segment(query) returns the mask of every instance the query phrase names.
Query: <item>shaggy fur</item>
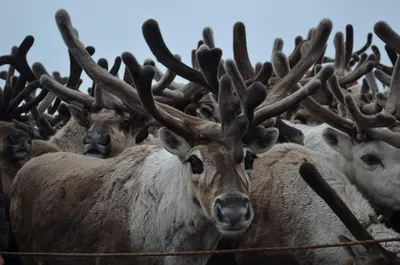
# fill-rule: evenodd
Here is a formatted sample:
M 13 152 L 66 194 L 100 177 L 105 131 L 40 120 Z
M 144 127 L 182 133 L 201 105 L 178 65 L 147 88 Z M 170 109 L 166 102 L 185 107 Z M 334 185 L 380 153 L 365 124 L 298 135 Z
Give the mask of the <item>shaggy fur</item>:
M 299 167 L 305 160 L 315 165 L 327 182 L 331 185 L 362 224 L 368 227 L 368 232 L 376 239 L 399 237 L 397 233 L 381 224 L 371 224 L 369 215 L 376 216 L 368 202 L 343 174 L 330 164 L 317 153 L 301 146 L 293 144 L 278 144 L 255 160 L 251 180 L 251 200 L 256 213 L 251 228 L 235 243 L 238 248 L 267 247 L 325 244 L 338 242 L 338 235 L 344 235 L 354 240 L 351 234 L 332 210 L 306 183 L 299 174 Z M 309 250 L 273 254 L 263 253 L 236 254 L 236 261 L 240 264 L 302 264 L 306 265 L 319 264 L 343 264 L 347 258 L 351 258 L 344 248 L 328 248 L 316 250 Z M 400 253 L 400 243 L 396 242 L 382 244 L 385 248 L 396 253 Z
M 346 176 L 364 195 L 371 203 L 377 212 L 389 216 L 393 213 L 391 212 L 400 210 L 400 150 L 382 141 L 375 140 L 366 142 L 358 143 L 354 142 L 349 136 L 336 130 L 325 124 L 314 126 L 310 126 L 299 124 L 294 124 L 287 121 L 284 122 L 299 129 L 303 132 L 305 137 L 304 146 L 323 154 L 333 166 L 341 170 Z M 369 165 L 361 158 L 366 155 L 373 155 L 382 161 L 382 165 Z
M 159 146 L 135 146 L 110 159 L 97 159 L 70 153 L 53 153 L 34 158 L 24 165 L 18 173 L 13 185 L 11 207 L 13 228 L 21 251 L 84 252 L 172 251 L 214 249 L 221 236 L 210 217 L 214 199 L 224 194 L 249 194 L 249 180 L 244 168 L 244 163 L 237 165 L 232 161 L 230 150 L 218 144 L 199 145 L 185 152 L 185 143 L 171 141 L 167 149 L 175 149 L 180 155 L 174 155 Z M 43 257 L 24 257 L 24 264 L 172 264 L 205 264 L 209 256 L 194 256 L 137 258 L 138 259 L 121 258 L 75 259 Z M 200 174 L 192 174 L 190 163 L 184 163 L 190 155 L 195 155 L 205 164 L 204 172 Z M 164 146 L 169 144 L 164 141 Z

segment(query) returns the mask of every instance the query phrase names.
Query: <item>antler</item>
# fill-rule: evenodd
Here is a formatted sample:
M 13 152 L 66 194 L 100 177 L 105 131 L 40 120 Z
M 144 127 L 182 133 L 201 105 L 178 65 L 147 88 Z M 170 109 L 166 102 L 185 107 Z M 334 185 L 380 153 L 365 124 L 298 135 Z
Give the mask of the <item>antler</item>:
M 353 235 L 358 241 L 371 240 L 375 240 L 362 225 L 332 187 L 328 184 L 315 166 L 309 162 L 303 162 L 299 169 L 299 174 L 310 187 L 323 199 Z M 385 249 L 378 243 L 371 244 L 364 244 L 363 246 L 371 253 L 381 253 L 389 260 L 399 262 L 400 259 L 395 254 L 390 252 Z

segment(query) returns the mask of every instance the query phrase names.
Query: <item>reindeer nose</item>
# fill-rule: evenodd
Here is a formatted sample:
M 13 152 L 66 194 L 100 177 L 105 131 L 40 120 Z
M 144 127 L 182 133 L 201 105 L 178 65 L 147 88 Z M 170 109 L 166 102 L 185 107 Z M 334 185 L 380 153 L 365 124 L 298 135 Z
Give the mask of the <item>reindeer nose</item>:
M 85 145 L 90 144 L 96 144 L 104 146 L 108 146 L 109 145 L 111 140 L 109 134 L 107 133 L 100 133 L 96 131 L 88 131 L 88 132 L 84 138 L 83 142 L 84 142 Z
M 217 198 L 214 204 L 214 210 L 215 214 L 214 218 L 215 218 L 217 222 L 222 223 L 227 225 L 231 228 L 235 228 L 236 226 L 247 222 L 251 220 L 253 216 L 253 211 L 249 199 L 245 197 L 237 195 L 230 195 L 219 198 Z

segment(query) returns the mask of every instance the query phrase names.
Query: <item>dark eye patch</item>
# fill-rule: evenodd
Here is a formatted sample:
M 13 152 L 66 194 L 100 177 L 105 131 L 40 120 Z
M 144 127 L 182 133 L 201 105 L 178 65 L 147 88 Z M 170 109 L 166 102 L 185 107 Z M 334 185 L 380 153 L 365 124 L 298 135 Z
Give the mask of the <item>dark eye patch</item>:
M 186 162 L 189 162 L 191 167 L 192 173 L 195 174 L 201 174 L 204 170 L 204 166 L 202 162 L 197 156 L 192 154 L 188 159 Z
M 246 154 L 244 160 L 244 164 L 245 170 L 251 170 L 253 169 L 253 165 L 254 161 L 257 157 L 257 156 L 253 154 L 249 151 L 246 151 Z
M 378 158 L 376 155 L 370 154 L 366 154 L 361 157 L 361 160 L 368 165 L 381 165 L 383 167 L 382 159 Z
M 128 132 L 130 131 L 130 127 L 131 125 L 129 121 L 127 120 L 123 120 L 120 124 L 120 130 L 121 130 L 127 133 Z

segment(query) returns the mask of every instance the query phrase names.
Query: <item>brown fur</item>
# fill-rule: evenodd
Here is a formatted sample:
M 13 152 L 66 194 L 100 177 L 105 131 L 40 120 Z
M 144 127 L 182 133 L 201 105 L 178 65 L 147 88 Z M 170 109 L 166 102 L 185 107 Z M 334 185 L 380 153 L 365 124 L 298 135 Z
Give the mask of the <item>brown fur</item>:
M 153 151 L 160 148 L 156 146 L 138 146 L 130 148 L 116 157 L 107 159 L 97 159 L 70 153 L 61 153 L 45 154 L 29 161 L 18 173 L 12 187 L 11 215 L 14 233 L 16 237 L 21 251 L 82 252 L 176 251 L 207 248 L 212 249 L 216 247 L 215 239 L 220 237 L 210 218 L 203 215 L 187 223 L 179 218 L 181 211 L 188 211 L 198 216 L 199 207 L 188 198 L 183 197 L 176 201 L 177 193 L 194 188 L 194 199 L 198 199 L 207 216 L 211 212 L 210 197 L 217 196 L 225 192 L 241 192 L 248 195 L 249 181 L 240 175 L 244 174 L 243 165 L 237 165 L 235 169 L 230 166 L 233 162 L 228 149 L 217 144 L 194 147 L 200 151 L 205 165 L 215 165 L 215 174 L 207 173 L 205 179 L 200 179 L 187 187 L 181 182 L 180 186 L 167 188 L 162 183 L 161 188 L 153 186 L 155 182 L 164 181 L 157 177 L 169 170 L 174 170 L 174 165 L 169 169 L 148 162 L 147 166 L 154 167 L 145 172 L 140 166 L 148 159 L 152 160 Z M 45 264 L 164 264 L 163 258 L 134 259 L 124 258 L 73 259 L 61 258 L 23 257 L 24 264 L 38 264 L 46 259 Z M 155 218 L 161 218 L 165 238 L 161 240 L 159 231 L 152 227 Z M 189 264 L 194 259 L 201 264 L 205 256 L 197 257 L 179 257 L 184 262 L 178 264 Z M 163 217 L 177 210 L 173 223 L 164 223 Z M 131 241 L 131 232 L 128 228 L 133 226 L 134 242 Z M 168 257 L 169 264 L 176 264 L 174 258 Z M 166 242 L 171 242 L 165 250 L 162 244 Z M 183 208 L 176 207 L 175 203 L 183 203 Z M 135 217 L 132 225 L 131 215 Z M 157 163 L 162 163 L 163 159 L 159 159 Z M 203 231 L 200 236 L 196 231 Z M 222 151 L 224 156 L 220 157 Z

